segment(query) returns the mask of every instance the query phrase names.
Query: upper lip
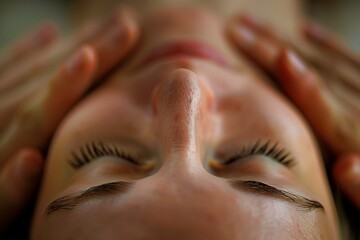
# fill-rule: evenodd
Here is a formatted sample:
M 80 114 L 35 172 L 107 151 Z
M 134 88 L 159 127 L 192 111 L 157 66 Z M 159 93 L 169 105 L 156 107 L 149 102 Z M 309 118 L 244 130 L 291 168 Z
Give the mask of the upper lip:
M 191 41 L 180 41 L 178 42 L 173 42 L 165 44 L 161 44 L 160 46 L 154 48 L 150 53 L 144 60 L 141 65 L 146 65 L 150 63 L 161 59 L 173 57 L 190 57 L 204 59 L 211 61 L 223 66 L 228 66 L 229 64 L 221 54 L 209 46 L 203 43 Z

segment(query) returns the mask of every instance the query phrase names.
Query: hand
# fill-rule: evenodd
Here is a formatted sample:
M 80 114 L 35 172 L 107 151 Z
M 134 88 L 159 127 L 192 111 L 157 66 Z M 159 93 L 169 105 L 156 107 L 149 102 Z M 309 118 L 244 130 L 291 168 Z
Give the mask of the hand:
M 77 103 L 87 90 L 94 84 L 97 79 L 106 73 L 128 54 L 135 45 L 139 34 L 135 16 L 129 9 L 121 9 L 110 19 L 95 30 L 87 31 L 74 38 L 55 43 L 55 31 L 53 26 L 47 24 L 31 36 L 16 44 L 4 55 L 0 56 L 0 221 L 0 230 L 5 228 L 16 214 L 27 201 L 22 194 L 30 195 L 41 175 L 42 158 L 40 151 L 46 149 L 48 142 L 61 120 L 73 105 Z
M 358 57 L 345 47 L 332 35 L 312 24 L 306 25 L 305 30 L 307 40 L 312 45 L 313 55 L 304 54 L 309 51 L 299 51 L 313 63 L 316 69 L 309 66 L 291 46 L 274 31 L 269 27 L 264 25 L 252 17 L 246 16 L 231 25 L 229 32 L 231 39 L 242 52 L 276 79 L 286 95 L 295 103 L 304 114 L 316 133 L 338 157 L 334 167 L 334 177 L 338 184 L 360 210 L 360 80 L 360 61 Z

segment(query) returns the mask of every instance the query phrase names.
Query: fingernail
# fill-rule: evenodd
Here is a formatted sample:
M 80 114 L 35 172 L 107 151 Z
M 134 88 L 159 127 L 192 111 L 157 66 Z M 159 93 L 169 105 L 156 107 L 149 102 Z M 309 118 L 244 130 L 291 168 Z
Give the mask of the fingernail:
M 23 180 L 27 180 L 31 181 L 37 178 L 41 175 L 42 166 L 38 159 L 36 159 L 33 157 L 29 156 L 29 154 L 25 151 L 26 152 L 22 151 L 18 155 L 15 160 L 16 161 L 14 171 L 16 179 L 17 178 Z
M 290 63 L 291 66 L 290 67 L 298 74 L 302 75 L 306 73 L 307 69 L 307 66 L 306 68 L 305 64 L 296 53 L 292 51 L 288 51 L 288 59 Z
M 237 37 L 238 45 L 239 43 L 242 47 L 246 47 L 251 45 L 256 41 L 256 37 L 253 31 L 249 28 L 243 25 L 236 25 L 238 26 L 234 26 L 234 30 Z
M 84 49 L 80 49 L 82 50 L 77 51 L 68 61 L 66 64 L 66 67 L 69 73 L 74 73 L 80 71 L 84 65 L 84 55 L 85 57 Z

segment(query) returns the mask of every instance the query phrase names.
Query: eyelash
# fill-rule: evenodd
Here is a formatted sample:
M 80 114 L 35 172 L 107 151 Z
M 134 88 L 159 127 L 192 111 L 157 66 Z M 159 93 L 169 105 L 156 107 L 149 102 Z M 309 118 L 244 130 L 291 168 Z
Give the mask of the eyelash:
M 254 155 L 261 155 L 272 158 L 273 159 L 289 168 L 293 166 L 294 166 L 295 162 L 290 156 L 289 152 L 287 152 L 284 148 L 280 148 L 277 143 L 272 144 L 268 141 L 262 144 L 261 145 L 259 140 L 255 144 L 245 147 L 239 152 L 235 154 L 225 162 L 225 165 L 228 165 L 238 160 L 239 159 L 247 157 Z
M 97 142 L 99 143 L 92 143 L 86 144 L 80 148 L 80 154 L 78 154 L 74 152 L 72 152 L 72 156 L 73 158 L 69 163 L 72 168 L 77 169 L 78 169 L 98 158 L 107 156 L 112 156 L 116 157 L 121 158 L 132 163 L 136 165 L 139 165 L 138 161 L 133 157 L 127 153 L 115 147 L 116 146 L 107 145 L 101 142 Z
M 86 144 L 80 148 L 80 154 L 76 154 L 75 152 L 72 152 L 73 159 L 69 163 L 72 168 L 78 169 L 98 158 L 106 156 L 112 156 L 121 158 L 134 164 L 139 165 L 138 161 L 132 156 L 124 152 L 113 146 L 107 145 L 101 142 L 95 143 Z M 295 163 L 288 152 L 283 148 L 278 147 L 278 144 L 276 143 L 271 146 L 269 141 L 262 144 L 261 145 L 259 140 L 255 144 L 245 147 L 239 152 L 235 154 L 225 162 L 225 165 L 228 165 L 242 158 L 248 157 L 254 155 L 263 155 L 271 158 L 288 167 L 292 167 Z

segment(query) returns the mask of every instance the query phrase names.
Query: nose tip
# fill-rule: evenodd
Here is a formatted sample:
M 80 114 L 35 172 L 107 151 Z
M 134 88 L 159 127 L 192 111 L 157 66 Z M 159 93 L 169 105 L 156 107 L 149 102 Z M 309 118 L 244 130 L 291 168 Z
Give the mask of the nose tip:
M 186 109 L 198 103 L 200 94 L 198 84 L 196 80 L 196 75 L 192 71 L 184 69 L 179 69 L 170 73 L 168 77 L 160 83 L 155 92 L 153 99 L 153 105 L 155 113 L 178 109 Z
M 197 74 L 191 70 L 183 69 L 177 69 L 169 74 L 159 85 L 154 93 L 152 98 L 153 110 L 157 118 L 157 125 L 159 130 L 164 159 L 170 161 L 182 161 L 179 159 L 188 159 L 189 162 L 199 158 L 199 148 L 202 126 L 204 122 L 204 116 L 212 106 L 213 96 L 211 92 L 204 82 L 200 80 Z
M 186 69 L 177 69 L 172 72 L 158 85 L 153 94 L 152 101 L 153 109 L 155 113 L 158 113 L 159 109 L 165 111 L 170 108 L 174 109 L 176 105 L 184 109 L 194 106 L 200 102 L 200 98 L 205 97 L 206 99 L 206 104 L 207 108 L 211 109 L 213 107 L 214 97 L 213 93 L 199 78 L 196 73 L 190 70 Z

